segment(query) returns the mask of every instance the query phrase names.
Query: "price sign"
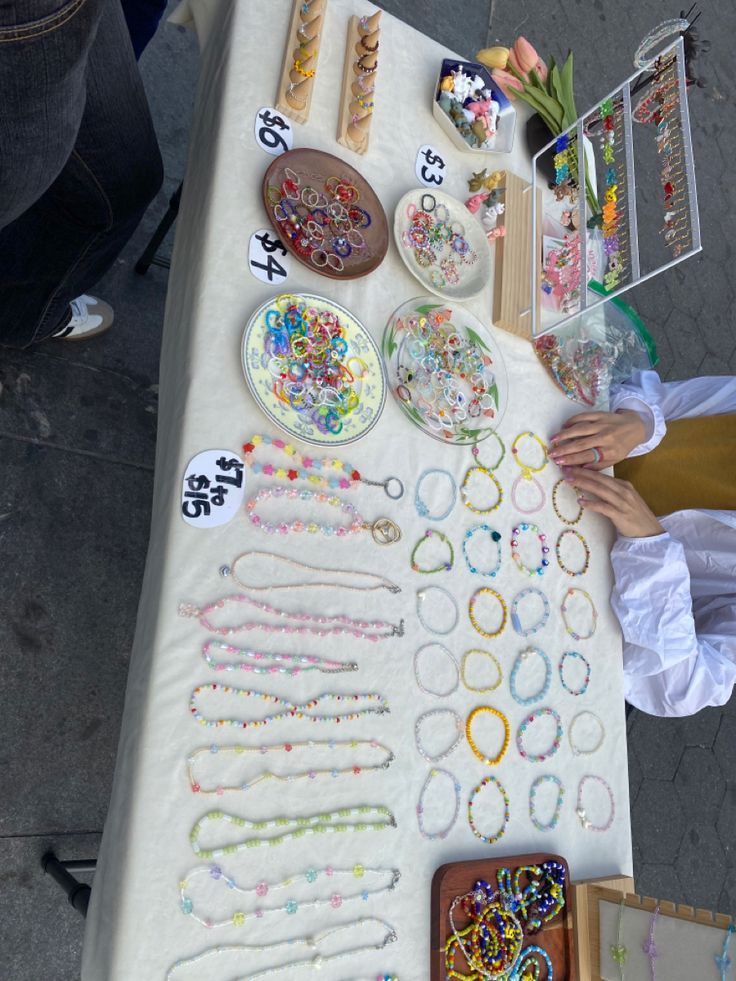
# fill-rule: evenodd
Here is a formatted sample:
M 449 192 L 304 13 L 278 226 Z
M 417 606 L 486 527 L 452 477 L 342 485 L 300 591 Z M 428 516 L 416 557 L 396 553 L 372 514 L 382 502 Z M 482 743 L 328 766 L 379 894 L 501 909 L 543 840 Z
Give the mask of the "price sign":
M 249 246 L 249 267 L 252 274 L 262 282 L 270 284 L 279 284 L 285 280 L 289 273 L 288 251 L 271 229 L 260 229 L 251 236 Z
M 207 450 L 198 454 L 189 462 L 183 478 L 181 502 L 181 514 L 185 522 L 196 527 L 213 527 L 224 524 L 231 520 L 241 506 L 245 491 L 244 462 L 229 450 Z
M 271 155 L 277 156 L 292 148 L 293 140 L 293 131 L 290 121 L 276 110 L 267 106 L 258 110 L 255 117 L 254 131 L 256 141 L 261 148 Z
M 418 151 L 415 164 L 416 177 L 425 187 L 440 187 L 444 181 L 446 172 L 446 162 L 437 150 L 430 145 L 423 145 Z

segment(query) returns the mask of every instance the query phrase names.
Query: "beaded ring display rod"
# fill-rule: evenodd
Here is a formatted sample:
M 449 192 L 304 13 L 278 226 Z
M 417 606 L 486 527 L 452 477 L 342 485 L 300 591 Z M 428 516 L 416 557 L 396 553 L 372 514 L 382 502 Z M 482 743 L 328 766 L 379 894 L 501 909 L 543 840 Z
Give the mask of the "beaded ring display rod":
M 590 549 L 583 535 L 574 528 L 566 528 L 560 534 L 557 540 L 555 548 L 555 552 L 558 564 L 562 571 L 572 577 L 578 577 L 587 573 L 590 561 Z M 566 536 L 574 536 L 582 544 L 585 556 L 582 568 L 575 570 L 569 568 L 563 561 L 561 555 L 561 546 L 563 541 Z
M 315 723 L 330 722 L 337 723 L 356 720 L 368 715 L 384 714 L 389 712 L 388 704 L 382 695 L 374 693 L 322 693 L 303 703 L 298 703 L 261 691 L 233 687 L 220 684 L 206 684 L 195 687 L 190 698 L 190 713 L 193 719 L 201 725 L 211 728 L 234 727 L 240 729 L 261 727 L 279 721 L 290 719 L 297 719 Z M 241 719 L 207 718 L 197 709 L 198 696 L 205 693 L 215 693 L 249 699 L 256 699 L 280 709 L 276 713 L 262 718 Z M 314 709 L 323 703 L 345 703 L 345 709 L 334 715 L 312 714 Z M 349 705 L 358 701 L 368 702 L 368 705 L 359 709 L 351 709 Z
M 591 597 L 586 591 L 576 587 L 570 587 L 567 591 L 560 607 L 562 617 L 566 630 L 571 637 L 576 641 L 586 640 L 591 638 L 594 634 L 596 629 L 598 616 L 594 602 Z M 592 625 L 589 633 L 583 635 L 579 634 L 570 627 L 568 616 L 568 599 L 576 594 L 582 595 L 586 599 L 590 606 L 592 614 Z
M 457 499 L 457 485 L 453 476 L 449 471 L 437 468 L 432 468 L 424 471 L 420 476 L 417 482 L 415 493 L 415 508 L 420 517 L 423 517 L 433 521 L 439 521 L 443 520 L 449 516 L 455 506 Z M 421 495 L 421 488 L 424 481 L 429 477 L 435 475 L 439 475 L 447 479 L 450 485 L 450 502 L 444 511 L 438 514 L 431 514 L 429 509 Z
M 615 802 L 612 789 L 604 778 L 597 775 L 584 775 L 579 782 L 577 797 L 576 812 L 583 828 L 590 831 L 603 832 L 608 831 L 612 826 L 615 816 Z M 584 806 L 583 797 L 585 787 L 588 782 L 595 782 L 602 786 L 606 791 L 608 795 L 610 803 L 610 809 L 609 816 L 605 823 L 601 825 L 595 825 L 588 819 L 586 810 Z
M 495 844 L 505 835 L 510 819 L 510 807 L 508 794 L 499 780 L 494 775 L 488 775 L 472 790 L 468 803 L 468 820 L 471 830 L 475 836 L 487 844 Z M 485 835 L 479 831 L 476 825 L 473 809 L 479 794 L 489 785 L 495 786 L 504 801 L 504 812 L 501 826 L 497 832 L 491 835 Z
M 558 669 L 560 681 L 563 688 L 570 694 L 574 696 L 579 696 L 585 694 L 589 686 L 591 675 L 591 666 L 587 659 L 580 653 L 576 651 L 565 651 L 562 655 L 558 664 Z M 580 687 L 575 689 L 570 687 L 566 681 L 564 669 L 565 663 L 568 659 L 579 660 L 584 664 L 586 672 L 584 680 Z
M 419 716 L 415 723 L 415 740 L 417 751 L 428 762 L 434 764 L 448 758 L 463 741 L 464 733 L 464 727 L 460 716 L 453 710 L 449 708 L 437 708 L 428 711 Z M 434 755 L 428 753 L 423 744 L 421 733 L 425 721 L 431 719 L 435 720 L 440 716 L 450 715 L 453 719 L 456 737 L 452 743 L 445 749 Z
M 545 652 L 536 647 L 530 647 L 518 654 L 513 664 L 509 682 L 510 691 L 512 696 L 517 703 L 523 706 L 531 705 L 545 697 L 550 689 L 552 672 L 551 662 Z M 545 676 L 541 688 L 535 693 L 529 696 L 523 697 L 519 695 L 516 686 L 517 678 L 523 664 L 528 661 L 531 654 L 536 654 L 543 662 L 545 669 Z
M 530 523 L 523 522 L 513 528 L 510 542 L 512 558 L 520 571 L 530 576 L 542 576 L 549 563 L 547 556 L 549 552 L 549 548 L 546 544 L 546 534 L 542 533 L 537 525 Z M 524 533 L 528 531 L 537 535 L 540 543 L 541 552 L 540 565 L 535 568 L 528 567 L 522 561 L 519 552 L 515 550 L 518 548 L 518 539 L 521 533 Z
M 500 569 L 501 563 L 501 537 L 500 533 L 487 524 L 481 524 L 472 527 L 466 531 L 462 544 L 463 554 L 468 568 L 471 573 L 489 577 L 495 577 Z M 474 566 L 469 557 L 468 550 L 474 536 L 486 532 L 490 539 L 496 546 L 497 552 L 496 557 L 496 561 L 492 568 L 481 570 Z
M 503 674 L 500 662 L 492 653 L 479 649 L 472 649 L 465 652 L 462 659 L 460 667 L 460 677 L 464 686 L 468 691 L 476 693 L 488 693 L 497 690 L 502 683 L 503 678 Z M 497 680 L 492 686 L 478 687 L 469 685 L 466 675 L 466 671 L 467 661 L 474 655 L 480 657 L 488 658 L 493 664 L 497 672 Z
M 465 729 L 466 739 L 471 750 L 478 760 L 488 766 L 497 765 L 504 757 L 507 751 L 510 739 L 510 727 L 507 717 L 500 711 L 490 706 L 479 706 L 472 710 L 467 719 Z M 487 757 L 478 748 L 472 734 L 473 723 L 477 717 L 484 714 L 489 714 L 499 719 L 504 726 L 504 736 L 500 752 L 494 757 Z
M 536 778 L 532 784 L 530 789 L 529 800 L 529 815 L 531 823 L 540 831 L 545 832 L 553 830 L 557 826 L 559 819 L 562 805 L 564 798 L 564 787 L 560 779 L 556 776 L 552 774 L 545 774 Z M 539 787 L 546 783 L 553 783 L 558 788 L 557 799 L 552 818 L 546 823 L 541 822 L 536 814 L 536 804 L 535 799 Z
M 420 833 L 426 840 L 444 840 L 455 825 L 460 809 L 461 786 L 453 774 L 443 768 L 432 767 L 429 772 L 420 792 L 419 798 L 416 808 L 418 827 Z M 423 803 L 424 797 L 432 781 L 438 777 L 443 777 L 449 780 L 452 784 L 455 796 L 455 805 L 451 820 L 445 828 L 438 832 L 428 832 L 424 824 L 424 810 Z
M 202 656 L 211 669 L 218 671 L 242 671 L 257 674 L 280 674 L 289 677 L 296 677 L 301 674 L 310 672 L 333 673 L 351 672 L 358 670 L 358 664 L 354 662 L 340 662 L 312 655 L 305 655 L 270 652 L 241 648 L 216 640 L 209 640 L 202 646 Z M 212 653 L 213 648 L 245 660 L 233 662 L 218 661 Z
M 446 635 L 452 632 L 456 627 L 459 617 L 459 613 L 457 605 L 453 597 L 448 591 L 441 587 L 437 586 L 429 586 L 417 592 L 416 609 L 418 618 L 424 629 L 431 633 L 438 635 Z M 429 594 L 437 591 L 450 601 L 453 612 L 453 618 L 451 623 L 446 629 L 438 629 L 431 626 L 427 623 L 422 612 L 422 609 Z
M 516 741 L 518 751 L 521 757 L 533 763 L 542 762 L 551 758 L 557 753 L 560 747 L 563 734 L 562 722 L 558 713 L 553 709 L 546 707 L 534 711 L 524 719 L 517 730 Z M 546 717 L 552 718 L 555 722 L 556 732 L 549 749 L 539 754 L 529 754 L 524 747 L 524 739 L 527 729 L 537 720 Z
M 519 592 L 514 598 L 511 604 L 510 611 L 510 618 L 513 629 L 522 637 L 526 637 L 544 628 L 549 619 L 550 613 L 550 606 L 546 596 L 542 591 L 534 587 L 527 587 Z M 542 617 L 527 628 L 522 627 L 520 618 L 518 614 L 518 606 L 522 599 L 530 595 L 535 595 L 541 598 L 543 605 Z
M 458 689 L 459 683 L 459 671 L 457 662 L 454 656 L 444 645 L 434 642 L 423 645 L 415 653 L 413 661 L 415 679 L 418 687 L 423 693 L 437 697 L 446 697 L 452 694 Z M 423 652 L 431 648 L 438 648 L 451 663 L 453 668 L 454 676 L 454 681 L 447 691 L 438 691 L 434 689 L 426 687 L 421 680 L 419 660 Z
M 483 587 L 475 592 L 472 596 L 469 602 L 468 612 L 470 621 L 475 630 L 482 636 L 488 639 L 492 639 L 499 636 L 503 631 L 505 627 L 507 619 L 507 610 L 505 602 L 499 593 L 489 587 Z M 502 611 L 502 617 L 500 625 L 496 631 L 487 631 L 478 624 L 475 614 L 475 606 L 479 598 L 484 595 L 491 595 L 497 600 L 501 607 Z
M 319 458 L 301 453 L 297 447 L 280 438 L 274 438 L 268 435 L 255 434 L 243 445 L 244 461 L 254 474 L 284 480 L 294 481 L 300 479 L 320 487 L 333 490 L 349 490 L 359 483 L 382 488 L 390 499 L 397 500 L 403 496 L 404 488 L 402 481 L 393 475 L 381 481 L 365 479 L 356 468 L 347 462 L 332 458 Z M 262 464 L 253 459 L 262 446 L 270 446 L 279 451 L 287 458 L 288 466 L 277 467 L 269 463 Z
M 568 731 L 568 739 L 574 756 L 585 756 L 592 755 L 599 750 L 605 739 L 606 731 L 602 720 L 592 712 L 587 710 L 577 714 L 570 724 Z M 574 741 L 574 731 L 576 726 L 583 717 L 588 717 L 594 721 L 598 728 L 599 733 L 598 738 L 591 748 L 583 749 L 577 746 Z
M 209 929 L 231 926 L 240 927 L 247 922 L 273 914 L 286 914 L 292 916 L 305 910 L 326 907 L 337 910 L 346 904 L 359 900 L 366 902 L 372 898 L 395 889 L 401 875 L 398 869 L 372 868 L 357 864 L 350 869 L 328 867 L 324 869 L 311 868 L 276 882 L 259 881 L 255 886 L 244 887 L 215 864 L 193 868 L 179 883 L 181 912 Z M 241 910 L 235 912 L 228 918 L 216 921 L 208 917 L 202 917 L 188 892 L 193 882 L 204 877 L 222 884 L 236 896 L 261 899 L 306 883 L 311 886 L 319 880 L 326 879 L 332 890 L 336 882 L 347 879 L 360 883 L 361 891 L 350 894 L 334 891 L 328 896 L 301 901 L 290 898 L 279 904 L 266 907 L 258 907 L 247 913 Z M 367 879 L 377 882 L 376 887 L 368 887 L 362 880 Z
M 410 558 L 411 569 L 416 573 L 429 574 L 451 571 L 454 565 L 454 549 L 451 541 L 445 534 L 438 530 L 432 529 L 426 529 L 423 536 L 418 540 L 413 549 Z M 417 557 L 420 550 L 429 540 L 434 538 L 437 539 L 447 546 L 449 553 L 449 557 L 447 561 L 441 562 L 435 566 L 430 568 L 425 568 L 420 565 Z
M 192 751 L 187 759 L 187 774 L 192 792 L 203 796 L 212 795 L 221 796 L 227 791 L 245 791 L 266 780 L 289 782 L 302 779 L 312 780 L 323 777 L 337 778 L 344 775 L 356 775 L 388 769 L 395 758 L 391 750 L 374 740 L 328 741 L 309 740 L 304 742 L 275 744 L 253 747 L 241 745 L 213 745 Z M 199 758 L 233 754 L 237 756 L 286 754 L 288 758 L 293 752 L 298 756 L 300 751 L 317 752 L 328 749 L 332 754 L 336 749 L 339 757 L 340 752 L 350 749 L 355 760 L 355 751 L 366 748 L 383 753 L 383 759 L 375 765 L 359 765 L 355 763 L 347 767 L 314 768 L 297 772 L 279 774 L 267 769 L 237 785 L 231 786 L 219 785 L 204 789 L 194 775 L 194 769 Z
M 559 520 L 568 525 L 573 526 L 580 522 L 584 509 L 582 504 L 579 504 L 579 509 L 577 515 L 572 519 L 565 517 L 560 510 L 557 498 L 558 491 L 561 486 L 569 486 L 564 478 L 560 478 L 555 484 L 553 488 L 551 497 L 553 509 Z
M 243 589 L 249 592 L 322 588 L 340 589 L 348 591 L 367 592 L 385 588 L 392 593 L 401 593 L 401 587 L 386 578 L 371 572 L 327 568 L 314 566 L 289 557 L 258 550 L 250 550 L 237 556 L 230 565 L 220 566 L 220 574 L 225 578 L 230 577 Z M 335 581 L 321 581 L 281 584 L 268 582 L 263 585 L 263 577 L 255 584 L 246 583 L 238 574 L 238 566 L 244 559 L 265 558 L 308 573 L 317 573 L 334 577 Z M 372 584 L 356 585 L 340 581 L 345 577 L 360 577 L 370 580 Z

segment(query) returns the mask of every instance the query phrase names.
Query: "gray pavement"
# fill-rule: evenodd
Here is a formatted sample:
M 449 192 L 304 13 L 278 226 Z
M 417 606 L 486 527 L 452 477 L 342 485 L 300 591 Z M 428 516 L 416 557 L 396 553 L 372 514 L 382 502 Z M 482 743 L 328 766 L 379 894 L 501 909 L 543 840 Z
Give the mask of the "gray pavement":
M 71 981 L 79 976 L 83 922 L 39 869 L 39 857 L 51 845 L 62 858 L 95 857 L 107 808 L 148 533 L 156 427 L 158 356 L 167 282 L 167 271 L 153 267 L 146 277 L 135 276 L 132 266 L 184 173 L 198 59 L 193 37 L 164 25 L 140 63 L 165 160 L 166 186 L 115 267 L 94 290 L 114 305 L 118 323 L 109 334 L 86 345 L 48 344 L 32 352 L 0 355 L 0 527 L 2 612 L 0 616 L 0 765 L 3 781 L 0 815 L 0 977 L 9 981 Z M 730 885 L 736 865 L 736 706 L 679 721 L 655 720 L 634 712 L 629 722 L 629 754 L 636 881 L 641 892 L 736 914 L 736 888 Z M 720 5 L 703 16 L 702 32 L 714 45 L 702 68 L 707 85 L 690 96 L 705 253 L 636 292 L 632 300 L 658 342 L 663 376 L 671 379 L 736 371 L 736 341 L 731 316 L 736 280 L 730 269 L 729 215 L 736 215 L 736 192 L 726 167 L 736 154 L 731 46 L 736 22 L 734 5 Z M 467 0 L 456 18 L 440 0 L 394 0 L 385 7 L 463 54 L 523 32 L 544 52 L 575 49 L 578 104 L 582 110 L 628 73 L 634 48 L 647 29 L 678 10 L 658 0 L 620 2 Z

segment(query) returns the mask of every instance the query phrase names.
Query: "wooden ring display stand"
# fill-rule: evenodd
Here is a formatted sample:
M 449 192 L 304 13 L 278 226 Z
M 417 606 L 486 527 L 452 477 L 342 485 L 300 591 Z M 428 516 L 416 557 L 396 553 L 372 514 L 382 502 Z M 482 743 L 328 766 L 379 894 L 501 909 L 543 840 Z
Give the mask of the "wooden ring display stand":
M 294 0 L 277 94 L 276 109 L 301 124 L 308 122 L 318 62 L 320 42 L 324 21 L 327 0 L 311 0 L 308 6 L 301 0 Z
M 360 155 L 365 154 L 368 149 L 377 74 L 381 32 L 379 26 L 380 11 L 363 20 L 355 16 L 349 18 L 337 134 L 337 142 Z M 370 92 L 364 92 L 360 79 L 368 79 Z M 360 103 L 370 102 L 369 107 Z

